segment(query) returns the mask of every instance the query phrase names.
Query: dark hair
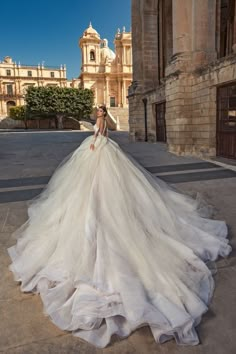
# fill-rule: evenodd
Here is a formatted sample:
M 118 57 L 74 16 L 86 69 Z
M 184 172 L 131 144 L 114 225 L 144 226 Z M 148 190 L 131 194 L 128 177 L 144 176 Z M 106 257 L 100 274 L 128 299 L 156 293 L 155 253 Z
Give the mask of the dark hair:
M 106 117 L 108 113 L 107 110 L 107 109 L 105 105 L 100 105 L 98 108 L 103 110 L 104 114 L 104 117 Z

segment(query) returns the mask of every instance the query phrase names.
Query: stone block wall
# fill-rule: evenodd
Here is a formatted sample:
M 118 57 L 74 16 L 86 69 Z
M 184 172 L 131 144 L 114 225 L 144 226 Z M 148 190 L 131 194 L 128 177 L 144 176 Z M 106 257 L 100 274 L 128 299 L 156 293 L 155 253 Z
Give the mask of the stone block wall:
M 156 104 L 165 102 L 166 137 L 169 150 L 177 154 L 192 154 L 200 156 L 215 156 L 216 152 L 217 106 L 217 86 L 236 82 L 236 6 L 230 17 L 230 24 L 228 19 L 222 19 L 221 11 L 224 11 L 221 0 L 132 0 L 133 56 L 133 81 L 129 94 L 129 112 L 130 134 L 136 140 L 145 140 L 145 123 L 143 98 L 147 99 L 148 141 L 156 141 L 156 123 L 155 108 Z M 231 29 L 227 51 L 222 50 L 222 30 L 227 25 Z
M 166 102 L 166 122 L 167 142 L 169 151 L 181 155 L 195 155 L 204 157 L 216 155 L 216 131 L 217 109 L 217 86 L 227 84 L 236 81 L 236 56 L 232 55 L 228 57 L 214 62 L 208 65 L 198 67 L 195 71 L 185 73 L 181 71 L 177 71 L 166 77 L 165 84 L 161 85 L 155 90 L 149 91 L 134 95 L 130 95 L 129 100 L 129 110 L 130 134 L 132 138 L 138 141 L 143 141 L 145 137 L 144 106 L 142 100 L 144 97 L 148 99 L 147 108 L 148 130 L 148 141 L 156 141 L 156 136 L 155 105 L 164 101 Z
M 236 81 L 236 55 L 231 56 L 217 61 L 210 64 L 198 68 L 190 74 L 180 74 L 178 78 L 174 79 L 167 79 L 165 91 L 166 91 L 166 112 L 167 140 L 170 151 L 179 154 L 189 154 L 201 156 L 216 156 L 217 96 L 217 86 L 228 84 Z
M 166 100 L 166 130 L 167 140 L 168 146 L 170 151 L 178 153 L 182 151 L 184 146 L 186 151 L 190 150 L 193 143 L 192 136 L 192 99 L 191 74 L 183 74 L 178 72 L 174 75 L 170 75 L 166 80 L 165 92 Z
M 144 109 L 142 99 L 142 95 L 136 95 L 132 94 L 129 98 L 129 130 L 130 140 L 143 141 L 145 138 L 144 117 Z

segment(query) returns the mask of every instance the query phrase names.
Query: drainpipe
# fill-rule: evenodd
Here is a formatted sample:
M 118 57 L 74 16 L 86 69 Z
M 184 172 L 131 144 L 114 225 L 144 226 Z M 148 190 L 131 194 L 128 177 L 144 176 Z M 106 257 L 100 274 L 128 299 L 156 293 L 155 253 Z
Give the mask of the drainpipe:
M 147 135 L 147 98 L 143 98 L 142 100 L 144 105 L 144 114 L 145 130 L 145 142 L 149 141 L 148 140 Z

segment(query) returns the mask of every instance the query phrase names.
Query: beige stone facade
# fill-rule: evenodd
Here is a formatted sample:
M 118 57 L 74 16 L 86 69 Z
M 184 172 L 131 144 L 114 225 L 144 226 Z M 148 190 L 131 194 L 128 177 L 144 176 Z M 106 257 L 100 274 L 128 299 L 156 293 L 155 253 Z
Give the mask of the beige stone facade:
M 13 62 L 11 57 L 7 56 L 0 63 L 0 116 L 4 117 L 8 115 L 9 109 L 11 106 L 22 105 L 24 104 L 24 96 L 28 87 L 31 86 L 54 86 L 66 87 L 72 83 L 68 82 L 66 78 L 66 69 L 65 65 L 58 67 L 47 67 L 41 64 L 35 66 L 31 65 L 23 65 L 19 63 Z
M 82 62 L 81 71 L 79 77 L 71 80 L 67 80 L 66 75 L 66 69 L 65 65 L 58 67 L 47 67 L 41 64 L 35 66 L 18 64 L 12 60 L 9 56 L 5 57 L 0 64 L 0 118 L 7 117 L 11 106 L 24 105 L 24 98 L 26 91 L 29 86 L 42 86 L 53 85 L 62 87 L 87 88 L 92 89 L 94 93 L 95 105 L 104 104 L 109 108 L 110 128 L 115 129 L 128 130 L 128 89 L 132 80 L 132 53 L 131 32 L 127 32 L 123 26 L 122 32 L 118 29 L 114 39 L 115 51 L 110 50 L 107 39 L 101 39 L 99 34 L 90 24 L 78 41 L 81 49 Z
M 129 94 L 130 134 L 134 140 L 166 141 L 170 151 L 179 154 L 194 154 L 202 156 L 221 156 L 236 159 L 236 12 L 235 0 L 132 0 L 133 82 Z
M 95 101 L 95 105 L 104 104 L 108 107 L 119 107 L 128 108 L 128 99 L 127 101 L 128 89 L 132 80 L 132 55 L 131 32 L 126 32 L 125 28 L 121 31 L 118 29 L 114 39 L 115 53 L 109 48 L 107 39 L 101 39 L 99 33 L 93 28 L 91 22 L 89 26 L 84 32 L 82 36 L 79 40 L 79 45 L 81 49 L 82 57 L 82 62 L 81 73 L 79 78 L 81 81 L 81 87 L 91 89 L 94 91 Z

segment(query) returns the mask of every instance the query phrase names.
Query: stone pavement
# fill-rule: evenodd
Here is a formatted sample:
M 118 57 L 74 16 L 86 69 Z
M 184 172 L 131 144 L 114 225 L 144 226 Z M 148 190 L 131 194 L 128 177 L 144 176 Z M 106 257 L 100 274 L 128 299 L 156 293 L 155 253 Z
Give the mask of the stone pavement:
M 207 313 L 198 327 L 201 344 L 195 347 L 178 347 L 173 340 L 162 345 L 156 344 L 148 327 L 144 327 L 134 332 L 129 338 L 122 340 L 114 337 L 111 345 L 104 349 L 97 349 L 66 332 L 57 329 L 43 313 L 40 297 L 36 295 L 21 293 L 8 268 L 10 261 L 5 249 L 15 242 L 11 239 L 11 233 L 27 219 L 27 202 L 41 191 L 57 166 L 65 156 L 75 149 L 90 132 L 65 131 L 61 132 L 30 132 L 10 131 L 0 133 L 0 286 L 0 352 L 10 354 L 38 354 L 55 353 L 72 354 L 76 353 L 87 354 L 95 353 L 116 354 L 144 354 L 148 353 L 173 354 L 232 354 L 236 352 L 236 260 L 234 250 L 228 259 L 220 259 L 217 263 L 218 271 L 215 277 L 216 287 L 213 300 Z M 112 138 L 118 142 L 122 148 L 136 159 L 150 171 L 182 191 L 189 194 L 200 193 L 215 209 L 215 218 L 226 220 L 229 227 L 230 239 L 234 249 L 236 248 L 236 173 L 234 167 L 228 166 L 226 162 L 205 161 L 190 157 L 178 157 L 167 152 L 164 144 L 136 143 L 129 143 L 127 132 L 115 132 L 110 134 Z

